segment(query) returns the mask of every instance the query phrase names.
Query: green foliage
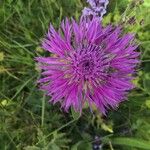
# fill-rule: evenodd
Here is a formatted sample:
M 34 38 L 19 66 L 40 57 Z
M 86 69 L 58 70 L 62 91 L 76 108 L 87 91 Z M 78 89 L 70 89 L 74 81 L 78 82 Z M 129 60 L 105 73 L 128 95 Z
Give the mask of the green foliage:
M 62 19 L 66 17 L 73 17 L 78 19 L 85 4 L 85 0 L 4 0 L 0 0 L 0 150 L 71 150 L 91 150 L 93 145 L 98 143 L 103 146 L 103 150 L 132 150 L 149 149 L 150 133 L 150 54 L 150 38 L 149 34 L 150 28 L 150 9 L 149 0 L 145 0 L 145 3 L 137 6 L 131 9 L 132 3 L 134 0 L 110 0 L 108 11 L 104 18 L 103 23 L 104 25 L 113 23 L 114 25 L 124 23 L 124 32 L 136 32 L 137 42 L 140 43 L 139 50 L 141 53 L 141 64 L 138 68 L 137 74 L 137 78 L 133 81 L 136 86 L 136 89 L 130 92 L 128 100 L 121 105 L 118 110 L 112 111 L 109 112 L 107 117 L 103 117 L 95 110 L 92 114 L 87 106 L 84 110 L 82 114 L 78 113 L 71 109 L 69 113 L 65 113 L 60 110 L 60 104 L 53 106 L 48 103 L 48 99 L 43 93 L 39 91 L 36 82 L 40 75 L 40 70 L 37 66 L 34 60 L 35 56 L 44 55 L 49 55 L 40 48 L 41 41 L 47 31 L 50 21 L 57 29 Z M 136 20 L 135 20 L 134 24 L 129 24 L 129 19 L 134 16 Z M 97 135 L 98 141 L 94 139 Z M 137 4 L 140 0 L 136 0 Z
M 148 150 L 150 149 L 150 142 L 144 141 L 140 139 L 136 140 L 138 139 L 126 138 L 121 137 L 117 138 L 114 138 L 112 141 L 112 143 L 119 145 L 123 145 L 133 147 L 140 148 L 145 150 L 149 149 Z

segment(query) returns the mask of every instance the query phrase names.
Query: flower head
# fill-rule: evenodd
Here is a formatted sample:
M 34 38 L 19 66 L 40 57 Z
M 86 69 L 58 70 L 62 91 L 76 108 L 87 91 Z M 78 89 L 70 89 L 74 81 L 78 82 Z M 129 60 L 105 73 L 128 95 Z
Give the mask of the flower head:
M 94 17 L 95 18 L 99 19 L 101 21 L 103 16 L 106 12 L 106 8 L 109 2 L 108 0 L 87 0 L 88 4 L 89 2 L 90 8 L 85 7 L 82 12 L 82 17 L 83 17 L 87 20 L 89 20 Z
M 137 58 L 139 55 L 139 53 L 135 51 L 137 47 L 134 41 L 134 35 L 130 34 L 122 35 L 122 31 L 121 27 L 114 27 L 110 25 L 106 27 L 102 27 L 97 19 L 93 19 L 91 22 L 87 23 L 83 18 L 78 25 L 73 19 L 70 23 L 67 18 L 66 21 L 63 21 L 60 28 L 58 33 L 51 24 L 48 33 L 46 37 L 43 41 L 42 47 L 46 50 L 52 54 L 48 57 L 38 57 L 37 60 L 40 64 L 42 71 L 43 78 L 39 80 L 42 89 L 46 91 L 47 95 L 51 96 L 50 102 L 55 103 L 60 102 L 62 107 L 67 111 L 71 106 L 77 111 L 81 112 L 83 107 L 85 103 L 88 103 L 90 107 L 94 105 L 104 114 L 106 114 L 106 110 L 111 107 L 113 108 L 117 107 L 119 103 L 125 100 L 127 95 L 128 91 L 134 87 L 131 82 L 137 63 L 139 62 Z

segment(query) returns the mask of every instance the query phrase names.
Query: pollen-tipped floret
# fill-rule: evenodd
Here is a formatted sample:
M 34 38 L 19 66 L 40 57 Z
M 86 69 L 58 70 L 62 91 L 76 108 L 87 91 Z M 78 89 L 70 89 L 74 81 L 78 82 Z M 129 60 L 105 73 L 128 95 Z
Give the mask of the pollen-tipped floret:
M 121 27 L 114 27 L 110 25 L 106 27 L 102 27 L 97 19 L 93 19 L 92 21 L 88 23 L 84 20 L 80 20 L 80 23 L 76 23 L 74 20 L 70 21 L 67 19 L 62 22 L 61 26 L 57 33 L 51 24 L 46 37 L 43 41 L 42 47 L 50 53 L 50 57 L 38 57 L 37 60 L 39 63 L 42 70 L 42 74 L 43 78 L 39 80 L 40 85 L 41 89 L 45 90 L 47 95 L 51 96 L 50 102 L 55 103 L 60 102 L 62 107 L 67 111 L 71 106 L 77 111 L 81 112 L 84 105 L 88 103 L 90 107 L 94 105 L 105 115 L 108 108 L 116 108 L 120 102 L 125 101 L 128 91 L 134 87 L 132 83 L 133 75 L 135 72 L 135 68 L 138 62 L 139 62 L 137 58 L 139 56 L 139 52 L 136 52 L 137 45 L 136 45 L 133 34 L 129 34 L 123 35 Z

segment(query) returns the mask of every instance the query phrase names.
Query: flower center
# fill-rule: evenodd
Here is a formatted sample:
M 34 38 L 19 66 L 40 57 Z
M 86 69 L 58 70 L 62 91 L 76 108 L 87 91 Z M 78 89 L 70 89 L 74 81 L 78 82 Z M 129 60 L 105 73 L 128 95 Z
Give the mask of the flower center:
M 94 68 L 92 67 L 94 67 L 94 63 L 93 60 L 89 59 L 90 60 L 81 60 L 79 63 L 79 72 L 83 74 L 81 75 L 90 75 L 92 72 Z

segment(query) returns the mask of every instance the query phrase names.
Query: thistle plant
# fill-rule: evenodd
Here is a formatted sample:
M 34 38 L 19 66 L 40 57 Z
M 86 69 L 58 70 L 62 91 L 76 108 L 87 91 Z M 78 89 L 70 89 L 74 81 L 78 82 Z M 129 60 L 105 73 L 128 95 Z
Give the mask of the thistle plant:
M 87 8 L 84 8 L 82 16 L 79 23 L 73 19 L 71 20 L 67 19 L 62 22 L 58 31 L 57 32 L 51 24 L 48 31 L 48 32 L 42 44 L 42 48 L 50 53 L 50 57 L 40 57 L 36 58 L 42 70 L 42 78 L 38 81 L 42 90 L 46 91 L 46 94 L 51 97 L 49 101 L 54 104 L 60 102 L 62 107 L 67 112 L 71 106 L 77 111 L 81 112 L 85 104 L 88 104 L 91 109 L 94 104 L 102 114 L 106 115 L 107 109 L 114 108 L 118 107 L 119 103 L 127 99 L 128 91 L 134 88 L 134 85 L 132 83 L 133 78 L 136 71 L 136 67 L 139 62 L 138 57 L 140 53 L 136 51 L 138 46 L 135 40 L 135 35 L 130 33 L 124 35 L 122 29 L 120 25 L 116 26 L 110 25 L 103 27 L 100 21 L 105 11 L 108 1 L 97 0 L 87 0 L 93 10 L 92 19 L 90 17 L 88 13 L 85 13 Z M 99 15 L 95 14 L 96 11 L 100 11 L 103 3 L 103 12 Z M 87 17 L 91 19 L 87 22 Z

